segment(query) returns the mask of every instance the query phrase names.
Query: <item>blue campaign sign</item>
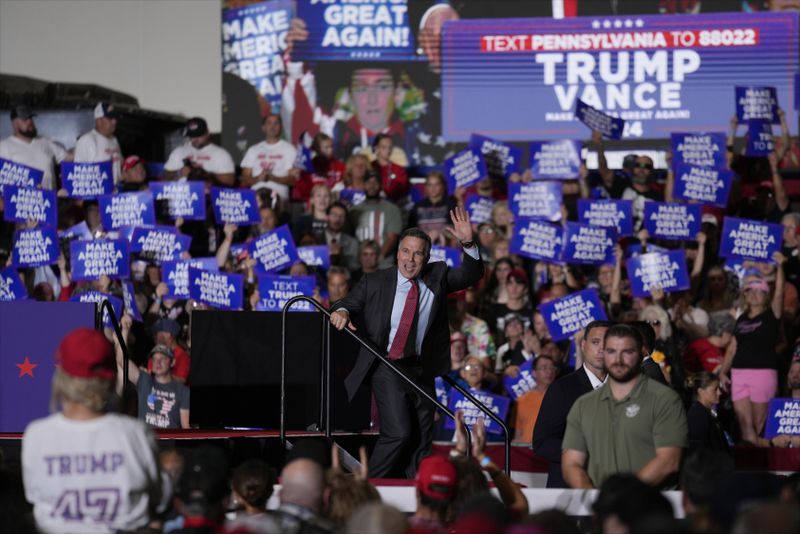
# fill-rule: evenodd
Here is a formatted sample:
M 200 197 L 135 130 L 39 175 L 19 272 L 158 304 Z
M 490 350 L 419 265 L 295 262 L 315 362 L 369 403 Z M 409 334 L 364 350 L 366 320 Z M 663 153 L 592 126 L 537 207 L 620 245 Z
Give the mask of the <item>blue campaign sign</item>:
M 6 159 L 0 158 L 0 192 L 3 192 L 4 186 L 9 185 L 32 188 L 38 187 L 42 182 L 44 171 L 31 167 Z
M 172 219 L 182 218 L 186 220 L 206 220 L 205 183 L 201 181 L 179 181 L 177 182 L 150 182 L 149 187 L 156 202 L 162 201 L 166 203 L 166 213 Z
M 581 146 L 580 141 L 564 140 L 554 141 L 531 142 L 529 146 L 529 166 L 535 179 L 577 179 L 579 176 L 581 160 L 580 156 Z
M 118 278 L 127 278 L 130 274 L 130 266 L 128 249 L 130 244 L 124 239 L 111 240 L 99 239 L 97 240 L 75 240 L 70 243 L 70 254 L 73 280 L 94 280 L 103 275 L 113 279 Z
M 448 407 L 453 412 L 459 410 L 463 411 L 464 419 L 464 423 L 471 429 L 473 428 L 478 419 L 484 419 L 487 433 L 496 434 L 502 434 L 503 430 L 498 424 L 487 416 L 471 401 L 466 399 L 459 391 L 452 389 L 449 394 Z M 510 398 L 488 392 L 471 389 L 470 393 L 482 404 L 501 419 L 505 421 L 510 404 Z M 455 430 L 455 424 L 454 420 L 448 417 L 445 422 L 445 428 Z
M 218 272 L 210 272 L 189 267 L 189 284 L 190 298 L 203 304 L 216 308 L 230 310 L 242 309 L 244 292 L 243 288 L 244 280 L 243 275 Z
M 764 121 L 770 123 L 776 123 L 779 121 L 777 112 L 778 106 L 778 99 L 777 92 L 775 87 L 753 86 L 746 87 L 740 86 L 735 86 L 736 111 L 736 115 L 739 122 L 760 121 Z
M 31 229 L 24 229 L 15 231 L 12 252 L 12 264 L 16 267 L 39 267 L 57 263 L 60 252 L 57 231 L 52 227 L 40 227 Z
M 686 164 L 676 166 L 675 174 L 674 197 L 686 201 L 695 201 L 706 204 L 711 204 L 721 207 L 727 206 L 733 178 L 732 171 L 708 167 L 702 167 Z
M 770 123 L 762 121 L 749 121 L 748 126 L 747 141 L 745 151 L 745 156 L 758 157 L 764 157 L 770 155 L 775 149 L 772 126 Z
M 339 196 L 339 200 L 346 205 L 350 207 L 355 206 L 362 203 L 366 198 L 366 193 L 363 191 L 350 188 L 345 188 L 340 191 Z
M 472 134 L 469 139 L 468 147 L 477 151 L 482 154 L 487 167 L 488 175 L 494 177 L 503 177 L 508 179 L 511 174 L 516 172 L 520 172 L 522 168 L 522 150 L 515 146 L 496 139 L 476 134 Z
M 466 195 L 465 208 L 469 215 L 470 221 L 475 224 L 479 224 L 491 220 L 491 216 L 495 201 L 493 198 L 484 197 L 473 193 Z
M 752 220 L 729 217 L 724 217 L 719 254 L 722 257 L 736 257 L 764 262 L 772 262 L 773 253 L 781 250 L 783 234 L 783 226 L 779 224 L 766 223 Z
M 194 268 L 210 272 L 218 272 L 219 270 L 216 258 L 190 258 L 192 259 L 177 261 L 166 261 L 162 263 L 162 279 L 168 288 L 168 296 L 173 298 L 182 299 L 189 298 L 189 277 L 188 273 L 190 268 Z
M 580 99 L 577 99 L 575 109 L 575 117 L 593 131 L 598 131 L 605 137 L 612 139 L 622 139 L 625 127 L 625 120 L 613 116 L 593 107 Z
M 0 270 L 0 301 L 10 301 L 26 299 L 28 295 L 24 285 L 18 274 L 17 270 L 12 267 L 7 267 L 7 268 Z
M 462 249 L 458 248 L 439 246 L 435 245 L 431 248 L 431 252 L 429 262 L 443 261 L 451 268 L 456 268 L 461 266 L 462 260 Z
M 614 246 L 616 242 L 616 232 L 614 228 L 593 226 L 579 223 L 567 222 L 564 231 L 564 244 L 561 258 L 568 263 L 574 263 L 598 265 L 615 262 L 614 253 Z
M 109 301 L 116 317 L 118 321 L 122 317 L 123 311 L 123 302 L 120 298 L 110 294 L 92 290 L 71 296 L 69 301 L 76 302 L 93 303 L 99 305 L 105 300 Z M 107 309 L 103 309 L 103 326 L 109 328 L 114 328 L 108 313 Z
M 574 293 L 562 298 L 550 301 L 539 305 L 539 309 L 547 325 L 549 333 L 554 341 L 559 341 L 570 338 L 585 327 L 589 323 L 595 320 L 606 320 L 607 317 L 604 306 L 600 299 L 596 289 L 591 288 Z
M 526 183 L 514 182 L 508 184 L 508 190 L 509 208 L 516 218 L 526 218 L 553 221 L 561 220 L 561 210 L 563 202 L 562 185 L 558 182 L 535 181 Z
M 642 247 L 640 243 L 632 243 L 625 248 L 624 253 L 624 260 L 632 257 L 637 257 L 643 254 Z M 649 242 L 646 246 L 646 252 L 654 252 L 665 253 L 669 251 L 669 249 L 655 245 Z
M 161 226 L 152 228 L 144 228 L 138 227 L 133 230 L 130 241 L 130 252 L 135 252 L 142 256 L 159 262 L 179 259 L 184 252 L 188 252 L 191 242 L 191 236 L 183 235 L 174 227 Z
M 644 203 L 644 226 L 652 238 L 671 240 L 695 240 L 701 228 L 702 207 L 698 204 L 683 204 L 671 202 L 658 202 L 650 201 Z
M 326 271 L 330 266 L 330 252 L 327 245 L 319 245 L 317 246 L 307 246 L 297 247 L 297 253 L 300 260 L 312 267 L 318 267 Z
M 634 297 L 646 298 L 651 296 L 651 288 L 661 288 L 666 293 L 687 290 L 690 286 L 684 251 L 679 249 L 663 253 L 659 252 L 651 252 L 627 259 L 627 270 L 631 285 L 632 293 Z
M 65 161 L 61 163 L 61 174 L 63 186 L 70 198 L 92 199 L 112 193 L 113 187 L 113 165 L 112 160 L 102 162 L 90 163 L 82 163 Z
M 58 235 L 60 239 L 72 239 L 91 240 L 93 237 L 86 222 L 83 221 L 63 231 L 59 231 Z
M 629 236 L 633 234 L 632 200 L 598 200 L 578 199 L 578 215 L 580 223 L 595 226 L 615 228 L 619 237 Z
M 447 398 L 448 394 L 448 388 L 445 384 L 441 376 L 437 376 L 434 380 L 435 391 L 437 400 L 446 406 L 448 402 Z
M 256 270 L 260 273 L 266 273 L 278 271 L 288 268 L 299 259 L 293 238 L 287 225 L 282 225 L 274 230 L 260 236 L 249 243 L 249 251 L 250 257 L 256 260 Z
M 4 221 L 21 222 L 36 221 L 36 223 L 57 227 L 57 203 L 55 191 L 6 185 L 2 191 L 5 206 Z
M 288 300 L 298 295 L 313 296 L 316 285 L 316 280 L 314 276 L 296 276 L 263 274 L 258 276 L 259 300 L 256 306 L 256 311 L 271 311 L 278 312 L 282 311 Z M 295 302 L 289 311 L 301 311 L 310 312 L 315 310 L 308 301 Z
M 529 360 L 519 366 L 519 371 L 516 377 L 512 377 L 508 375 L 503 375 L 503 384 L 507 393 L 511 399 L 516 400 L 536 387 L 536 381 L 533 375 L 533 368 L 534 360 Z
M 125 312 L 130 315 L 132 319 L 138 322 L 144 322 L 143 318 L 136 302 L 133 283 L 129 281 L 122 281 L 121 286 L 123 301 L 123 307 Z
M 673 168 L 677 168 L 682 164 L 686 164 L 701 167 L 709 167 L 722 170 L 726 165 L 726 134 L 722 132 L 699 132 L 697 133 L 671 133 L 672 162 Z
M 152 193 L 148 191 L 141 192 L 119 193 L 108 195 L 103 195 L 98 198 L 102 224 L 104 229 L 108 231 L 115 230 L 124 226 L 146 226 L 155 224 L 155 213 Z
M 296 146 L 297 157 L 295 158 L 294 167 L 304 170 L 305 172 L 312 173 L 314 172 L 312 161 L 312 150 L 301 143 Z
M 772 398 L 769 403 L 766 426 L 764 436 L 769 439 L 780 435 L 795 436 L 800 436 L 800 399 L 790 398 Z
M 625 120 L 625 126 L 607 133 L 620 132 L 624 138 L 664 139 L 671 132 L 702 132 L 726 125 L 733 112 L 733 86 L 775 86 L 780 103 L 792 102 L 798 65 L 798 12 L 782 12 L 631 16 L 461 20 L 444 23 L 442 37 L 442 134 L 447 141 L 466 141 L 473 131 L 505 141 L 525 141 L 544 138 L 576 139 L 587 138 L 587 129 L 574 118 L 578 99 L 592 107 Z M 797 111 L 785 109 L 789 125 L 797 123 Z
M 297 2 L 297 17 L 305 22 L 309 33 L 308 40 L 295 42 L 291 58 L 296 61 L 353 60 L 407 61 L 416 59 L 416 47 L 408 16 L 408 0 L 394 0 L 390 2 L 353 2 L 346 0 L 317 0 Z
M 212 187 L 211 192 L 211 202 L 215 219 L 219 225 L 229 223 L 240 225 L 258 224 L 260 220 L 257 200 L 255 191 L 251 189 L 235 189 Z
M 446 159 L 444 165 L 444 172 L 448 185 L 448 190 L 451 194 L 459 187 L 463 188 L 473 184 L 488 176 L 486 163 L 482 154 L 475 149 L 468 148 Z
M 224 72 L 231 73 L 248 82 L 266 99 L 274 106 L 280 103 L 281 93 L 286 70 L 282 56 L 287 47 L 286 37 L 294 11 L 292 0 L 273 0 L 222 10 L 222 55 Z
M 510 252 L 534 259 L 555 262 L 560 262 L 563 239 L 563 230 L 561 226 L 556 225 L 541 221 L 527 219 L 515 220 L 514 231 L 510 245 Z

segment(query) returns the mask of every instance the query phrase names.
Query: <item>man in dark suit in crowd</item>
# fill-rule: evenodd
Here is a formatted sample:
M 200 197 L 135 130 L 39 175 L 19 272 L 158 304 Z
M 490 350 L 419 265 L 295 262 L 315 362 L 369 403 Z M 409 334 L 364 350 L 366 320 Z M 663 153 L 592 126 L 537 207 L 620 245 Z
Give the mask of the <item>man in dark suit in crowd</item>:
M 651 355 L 655 349 L 656 336 L 654 328 L 649 322 L 643 321 L 633 321 L 630 325 L 637 329 L 641 335 L 643 340 L 643 344 L 642 348 L 643 352 L 642 373 L 650 378 L 655 380 L 662 384 L 667 385 L 666 379 L 658 363 L 653 360 Z
M 581 396 L 603 385 L 606 375 L 602 349 L 606 330 L 613 324 L 608 321 L 593 321 L 586 326 L 580 346 L 583 357 L 583 366 L 553 383 L 545 394 L 534 429 L 532 444 L 535 454 L 548 461 L 548 471 L 547 488 L 568 488 L 562 476 L 561 468 L 562 442 L 566 427 L 567 416 L 574 402 Z
M 472 240 L 472 229 L 468 215 L 462 208 L 455 208 L 450 214 L 454 229 L 447 229 L 461 244 L 464 250 L 462 267 L 451 269 L 443 262 L 429 263 L 431 244 L 429 236 L 417 228 L 408 229 L 401 235 L 397 255 L 397 266 L 364 275 L 346 297 L 334 304 L 330 322 L 339 330 L 349 326 L 373 344 L 376 350 L 385 353 L 408 376 L 426 391 L 434 396 L 434 377 L 448 372 L 450 368 L 449 332 L 446 294 L 470 287 L 482 277 L 484 268 L 476 245 Z M 380 435 L 369 463 L 371 477 L 384 477 L 395 472 L 413 478 L 419 461 L 430 452 L 432 437 L 434 406 L 386 366 L 378 363 L 367 349 L 362 348 L 353 370 L 344 381 L 351 400 L 364 380 L 370 378 L 380 418 Z

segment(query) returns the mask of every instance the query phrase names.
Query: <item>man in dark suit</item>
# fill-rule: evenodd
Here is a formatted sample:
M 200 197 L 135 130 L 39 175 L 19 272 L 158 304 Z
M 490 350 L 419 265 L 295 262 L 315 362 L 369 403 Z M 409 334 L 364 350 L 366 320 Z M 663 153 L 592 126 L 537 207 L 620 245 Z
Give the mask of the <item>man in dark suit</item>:
M 665 377 L 658 363 L 653 360 L 651 355 L 655 349 L 656 335 L 653 327 L 648 321 L 635 321 L 629 324 L 638 330 L 642 337 L 643 343 L 642 349 L 643 353 L 642 369 L 642 373 L 664 385 L 668 385 Z
M 428 393 L 434 394 L 434 377 L 448 372 L 450 368 L 449 332 L 446 294 L 470 287 L 482 277 L 484 268 L 476 245 L 472 240 L 472 230 L 467 212 L 457 207 L 450 214 L 454 229 L 447 229 L 464 247 L 462 267 L 451 269 L 443 262 L 429 263 L 431 244 L 429 236 L 417 228 L 408 229 L 401 235 L 397 255 L 397 266 L 365 275 L 344 299 L 334 304 L 330 322 L 339 330 L 348 327 L 355 330 L 373 344 L 377 351 L 387 354 L 401 370 Z M 380 435 L 369 463 L 371 477 L 384 477 L 395 473 L 413 478 L 419 461 L 430 452 L 432 438 L 434 406 L 386 366 L 379 364 L 367 349 L 362 348 L 352 371 L 344 381 L 351 400 L 364 380 L 371 379 L 380 420 Z
M 580 344 L 583 361 L 582 367 L 556 381 L 550 386 L 545 394 L 534 429 L 532 444 L 535 454 L 548 461 L 548 471 L 547 488 L 564 488 L 568 487 L 563 478 L 561 469 L 562 441 L 565 433 L 567 416 L 574 402 L 581 396 L 601 386 L 607 378 L 602 351 L 605 333 L 612 323 L 608 321 L 593 321 L 584 328 L 584 334 Z

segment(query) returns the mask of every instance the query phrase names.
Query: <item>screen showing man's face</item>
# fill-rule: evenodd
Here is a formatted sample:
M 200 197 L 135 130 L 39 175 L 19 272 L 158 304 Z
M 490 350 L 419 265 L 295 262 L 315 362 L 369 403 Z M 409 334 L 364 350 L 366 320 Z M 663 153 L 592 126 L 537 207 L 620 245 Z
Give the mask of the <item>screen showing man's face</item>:
M 373 132 L 379 132 L 388 126 L 389 119 L 394 109 L 394 83 L 390 72 L 385 69 L 360 69 L 353 72 L 351 84 L 351 92 L 357 117 L 362 126 Z

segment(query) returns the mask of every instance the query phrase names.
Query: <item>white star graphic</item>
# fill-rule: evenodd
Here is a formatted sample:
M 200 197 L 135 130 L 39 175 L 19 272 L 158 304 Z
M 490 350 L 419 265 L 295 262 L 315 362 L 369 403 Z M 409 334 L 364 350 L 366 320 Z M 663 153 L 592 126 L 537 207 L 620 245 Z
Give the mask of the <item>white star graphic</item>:
M 600 28 L 601 24 L 599 20 L 594 20 L 591 25 L 592 27 L 592 28 L 596 29 Z
M 624 21 L 624 25 L 626 28 L 630 28 L 633 27 L 633 21 L 629 19 L 628 19 Z
M 608 20 L 604 20 L 602 25 L 604 29 L 605 28 L 610 28 L 611 26 L 611 22 Z
M 613 24 L 615 28 L 621 28 L 623 24 L 622 21 L 618 20 L 615 20 Z
M 635 26 L 638 27 L 643 27 L 644 25 L 644 21 L 641 19 L 637 19 L 635 22 Z

